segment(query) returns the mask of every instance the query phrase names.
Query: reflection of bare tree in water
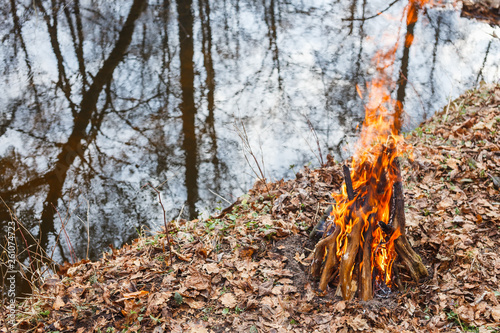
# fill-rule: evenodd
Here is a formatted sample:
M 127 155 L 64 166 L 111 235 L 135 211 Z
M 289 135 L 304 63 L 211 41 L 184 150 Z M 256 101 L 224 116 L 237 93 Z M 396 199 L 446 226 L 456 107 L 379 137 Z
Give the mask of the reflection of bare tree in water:
M 264 12 L 264 19 L 266 23 L 268 30 L 267 34 L 269 41 L 269 49 L 271 50 L 273 62 L 273 69 L 277 71 L 278 81 L 278 87 L 281 91 L 283 89 L 282 85 L 283 81 L 280 65 L 280 61 L 278 43 L 277 20 L 276 5 L 275 0 L 270 0 L 268 5 L 267 0 L 263 0 Z
M 0 125 L 0 133 L 12 130 L 32 139 L 24 153 L 12 148 L 0 158 L 0 165 L 7 171 L 3 173 L 0 194 L 10 207 L 15 207 L 30 230 L 39 229 L 43 247 L 50 253 L 53 247 L 47 249 L 48 244 L 58 239 L 56 258 L 69 259 L 59 220 L 55 207 L 59 210 L 64 221 L 67 212 L 85 218 L 88 198 L 91 206 L 90 235 L 99 235 L 88 254 L 95 259 L 110 242 L 117 246 L 135 237 L 135 230 L 156 212 L 144 207 L 143 192 L 137 193 L 136 184 L 114 176 L 112 171 L 139 170 L 162 184 L 162 193 L 169 202 L 169 215 L 173 218 L 177 216 L 184 200 L 179 193 L 178 170 L 185 170 L 185 187 L 187 194 L 187 215 L 194 218 L 201 185 L 205 197 L 214 195 L 207 190 L 225 193 L 229 185 L 223 181 L 229 169 L 219 158 L 216 128 L 215 77 L 209 0 L 198 0 L 199 19 L 202 29 L 199 40 L 192 35 L 195 18 L 191 2 L 179 2 L 177 22 L 171 20 L 171 1 L 163 1 L 150 4 L 149 18 L 155 24 L 138 26 L 136 22 L 144 6 L 143 1 L 135 1 L 123 27 L 114 20 L 105 20 L 107 16 L 117 18 L 112 4 L 99 4 L 92 7 L 82 6 L 79 1 L 55 1 L 52 7 L 39 0 L 28 11 L 18 2 L 11 0 L 12 10 L 3 12 L 10 17 L 12 29 L 16 43 L 11 43 L 13 53 L 24 55 L 27 75 L 26 90 L 20 99 L 11 99 L 8 110 L 10 117 Z M 35 14 L 42 18 L 36 22 L 44 28 L 54 67 L 52 83 L 40 78 L 37 66 L 41 60 L 25 42 L 32 37 L 24 25 Z M 81 241 L 79 234 L 86 238 L 87 226 L 72 218 L 70 237 L 79 258 L 86 253 L 86 241 Z M 23 162 L 34 158 L 41 153 L 48 158 L 48 168 Z M 202 72 L 195 68 L 193 53 L 198 44 L 203 56 Z M 131 219 L 123 233 L 113 235 L 125 218 Z M 41 209 L 39 228 L 33 221 L 38 205 Z M 1 208 L 0 213 L 2 221 L 10 220 L 8 210 Z M 16 122 L 16 114 L 29 119 L 29 123 Z M 115 210 L 110 215 L 109 204 L 118 200 Z M 126 142 L 120 138 L 121 132 L 127 132 Z M 128 79 L 129 75 L 135 77 L 132 88 Z M 111 140 L 113 151 L 105 150 Z M 202 79 L 198 88 L 196 78 L 198 74 Z M 169 39 L 174 30 L 180 35 Z M 147 180 L 141 179 L 133 179 L 143 184 Z M 92 217 L 98 217 L 98 222 L 92 223 Z M 22 183 L 12 182 L 17 176 Z M 204 176 L 200 181 L 200 167 Z M 131 54 L 124 62 L 125 53 Z M 139 32 L 132 38 L 134 30 Z
M 194 218 L 196 215 L 196 203 L 199 199 L 198 188 L 198 151 L 195 127 L 195 119 L 197 111 L 194 100 L 194 68 L 193 55 L 194 51 L 193 38 L 193 15 L 191 7 L 193 1 L 189 0 L 177 0 L 178 24 L 180 49 L 179 53 L 180 63 L 180 78 L 182 93 L 182 101 L 180 105 L 180 109 L 182 113 L 182 123 L 183 141 L 182 146 L 185 156 L 185 181 L 187 192 L 187 201 L 189 217 Z
M 436 64 L 437 56 L 437 52 L 439 43 L 439 39 L 441 27 L 442 18 L 438 16 L 437 22 L 437 26 L 435 29 L 435 39 L 433 47 L 432 56 L 432 66 L 430 72 L 430 78 L 431 92 L 433 96 L 436 92 L 434 79 Z M 424 120 L 426 120 L 426 116 L 424 113 Z
M 48 191 L 44 201 L 41 217 L 40 238 L 42 247 L 47 248 L 49 233 L 55 232 L 54 223 L 54 207 L 62 196 L 62 190 L 67 177 L 68 171 L 78 156 L 85 163 L 84 155 L 88 145 L 83 142 L 88 143 L 98 130 L 102 121 L 102 111 L 97 113 L 97 104 L 100 95 L 104 88 L 112 80 L 114 70 L 122 60 L 131 42 L 136 21 L 146 6 L 147 0 L 135 0 L 132 5 L 128 16 L 120 32 L 113 49 L 93 78 L 91 84 L 86 87 L 86 72 L 83 60 L 81 24 L 78 19 L 76 24 L 78 32 L 72 31 L 76 53 L 79 61 L 79 67 L 83 80 L 82 88 L 83 92 L 79 105 L 73 104 L 71 86 L 64 67 L 65 61 L 61 52 L 57 32 L 57 14 L 63 4 L 58 2 L 51 9 L 50 15 L 41 2 L 37 0 L 35 3 L 42 15 L 47 26 L 52 47 L 57 60 L 58 76 L 57 88 L 63 91 L 74 117 L 73 128 L 66 142 L 61 145 L 61 149 L 57 156 L 52 168 L 46 173 L 2 194 L 2 197 L 11 197 L 18 196 L 42 185 L 48 184 Z M 78 12 L 78 1 L 74 2 L 75 12 Z M 110 105 L 106 102 L 103 110 Z M 91 131 L 86 131 L 90 123 Z M 17 20 L 13 9 L 14 21 Z M 68 22 L 71 17 L 67 14 Z M 105 101 L 110 101 L 108 96 Z M 15 7 L 13 0 L 11 4 Z
M 151 154 L 157 157 L 155 173 L 163 177 L 170 170 L 171 166 L 169 162 L 169 156 L 173 155 L 173 151 L 174 147 L 169 147 L 167 135 L 164 129 L 165 125 L 165 121 L 169 116 L 170 100 L 172 97 L 172 77 L 171 68 L 173 55 L 169 47 L 170 42 L 169 37 L 168 24 L 170 21 L 169 1 L 163 1 L 163 4 L 158 9 L 158 19 L 160 42 L 160 46 L 159 51 L 161 56 L 160 71 L 158 75 L 159 81 L 157 92 L 161 99 L 161 105 L 156 115 L 153 117 L 151 126 L 153 130 L 155 140 L 150 142 Z
M 208 135 L 211 142 L 208 159 L 214 168 L 212 182 L 214 189 L 217 193 L 220 191 L 221 170 L 221 163 L 218 156 L 218 152 L 217 135 L 215 127 L 215 102 L 214 98 L 215 90 L 215 73 L 212 54 L 212 33 L 210 16 L 211 12 L 209 0 L 199 0 L 198 4 L 202 35 L 201 48 L 206 75 L 205 80 L 205 85 L 208 115 L 205 120 L 203 127 L 200 132 L 201 135 Z
M 348 8 L 350 16 L 343 20 L 347 21 L 348 35 L 359 39 L 356 52 L 353 50 L 353 56 L 352 67 L 346 69 L 346 78 L 350 83 L 348 86 L 340 85 L 334 80 L 327 83 L 327 78 L 324 76 L 323 81 L 328 85 L 325 90 L 325 108 L 328 112 L 326 122 L 326 137 L 327 149 L 332 152 L 338 158 L 342 159 L 347 157 L 350 153 L 345 148 L 352 136 L 356 134 L 356 127 L 362 120 L 364 116 L 361 112 L 362 108 L 353 108 L 352 101 L 358 100 L 358 94 L 356 90 L 356 85 L 363 87 L 365 83 L 366 74 L 362 65 L 366 59 L 364 59 L 364 46 L 367 35 L 365 32 L 366 11 L 367 0 L 363 0 L 361 6 L 361 13 L 357 14 L 358 5 L 358 0 L 352 0 Z M 333 143 L 329 136 L 337 130 L 342 128 L 345 132 L 338 142 Z M 322 75 L 328 72 L 327 65 L 320 61 L 318 65 L 322 70 Z M 331 59 L 335 63 L 338 59 Z
M 51 205 L 56 204 L 62 193 L 62 188 L 65 181 L 68 170 L 77 156 L 82 158 L 86 148 L 82 143 L 83 140 L 88 139 L 88 134 L 86 129 L 95 113 L 98 99 L 106 83 L 111 80 L 115 69 L 121 61 L 131 42 L 136 21 L 146 6 L 147 0 L 134 0 L 128 16 L 119 35 L 118 39 L 113 49 L 94 78 L 91 85 L 83 94 L 78 113 L 76 115 L 73 130 L 58 156 L 54 169 L 46 175 L 46 179 L 50 185 L 48 194 L 44 204 L 42 215 L 42 224 L 52 224 L 52 228 L 48 229 L 53 231 L 53 222 L 54 212 Z M 42 245 L 47 245 L 47 233 L 42 234 Z M 48 32 L 51 32 L 51 40 L 52 34 L 50 27 Z M 96 123 L 98 128 L 101 123 Z
M 418 15 L 420 7 L 418 3 L 412 1 L 409 5 L 407 15 L 407 26 L 402 58 L 401 61 L 401 68 L 399 74 L 399 78 L 397 82 L 398 87 L 396 96 L 395 115 L 395 127 L 398 131 L 402 129 L 403 121 L 403 112 L 406 95 L 406 90 L 408 79 L 410 49 L 413 42 L 415 25 L 418 20 Z

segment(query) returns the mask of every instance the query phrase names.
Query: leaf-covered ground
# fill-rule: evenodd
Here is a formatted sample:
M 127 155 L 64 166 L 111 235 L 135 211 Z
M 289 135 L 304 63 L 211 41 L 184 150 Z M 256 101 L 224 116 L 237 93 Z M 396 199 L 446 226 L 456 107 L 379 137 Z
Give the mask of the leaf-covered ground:
M 346 302 L 334 296 L 334 289 L 322 297 L 316 292 L 317 284 L 308 274 L 309 256 L 315 245 L 307 236 L 329 203 L 331 192 L 339 190 L 342 181 L 341 166 L 330 159 L 326 166 L 316 170 L 302 169 L 295 179 L 266 184 L 259 182 L 244 196 L 218 216 L 207 220 L 175 221 L 170 222 L 173 255 L 170 263 L 164 235 L 141 237 L 132 244 L 106 254 L 99 262 L 84 262 L 68 269 L 66 275 L 50 278 L 18 311 L 17 329 L 38 332 L 351 332 L 494 332 L 500 330 L 500 85 L 490 85 L 467 93 L 410 134 L 406 139 L 414 145 L 414 161 L 403 161 L 408 239 L 422 257 L 430 273 L 430 277 L 416 285 L 403 273 L 404 292 L 395 292 L 368 302 L 352 301 Z M 0 317 L 1 333 L 9 331 Z
M 500 26 L 500 1 L 496 0 L 463 0 L 461 4 L 462 8 L 461 16 L 465 17 L 472 18 L 488 23 L 493 26 Z

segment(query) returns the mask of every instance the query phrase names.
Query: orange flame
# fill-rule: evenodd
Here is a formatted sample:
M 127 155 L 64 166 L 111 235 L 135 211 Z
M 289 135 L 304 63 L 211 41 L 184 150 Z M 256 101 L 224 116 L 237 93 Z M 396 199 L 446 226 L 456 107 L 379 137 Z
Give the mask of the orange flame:
M 378 52 L 374 60 L 377 67 L 378 76 L 367 85 L 368 97 L 364 122 L 351 164 L 351 176 L 355 199 L 349 200 L 345 183 L 340 194 L 331 194 L 335 200 L 331 216 L 336 225 L 341 229 L 337 239 L 337 257 L 341 260 L 346 251 L 350 237 L 348 237 L 355 224 L 361 221 L 363 225 L 360 246 L 364 246 L 365 233 L 371 227 L 373 240 L 371 244 L 372 254 L 372 274 L 375 269 L 378 281 L 383 281 L 387 286 L 391 286 L 392 280 L 392 266 L 397 256 L 394 246 L 395 240 L 402 234 L 398 228 L 390 235 L 385 235 L 378 225 L 379 220 L 389 225 L 393 186 L 397 178 L 395 163 L 395 159 L 405 153 L 411 153 L 411 147 L 405 143 L 399 132 L 400 128 L 400 112 L 394 111 L 396 103 L 390 96 L 390 89 L 394 82 L 390 79 L 391 75 L 387 71 L 393 64 L 398 47 L 397 43 L 393 48 L 385 52 Z M 416 23 L 418 17 L 418 9 L 429 0 L 410 0 L 405 10 L 407 17 L 406 21 L 407 25 Z M 407 34 L 404 46 L 409 47 L 413 41 L 413 35 Z M 363 94 L 360 87 L 356 86 L 357 94 L 362 98 Z

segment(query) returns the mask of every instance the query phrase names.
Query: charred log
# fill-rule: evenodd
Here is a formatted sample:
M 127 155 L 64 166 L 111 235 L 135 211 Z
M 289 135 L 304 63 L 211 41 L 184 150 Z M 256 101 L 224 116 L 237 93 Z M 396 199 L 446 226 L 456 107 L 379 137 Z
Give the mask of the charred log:
M 419 255 L 413 250 L 406 237 L 406 223 L 404 211 L 404 198 L 401 174 L 398 162 L 396 160 L 396 165 L 397 179 L 394 185 L 395 210 L 393 227 L 396 231 L 398 228 L 401 235 L 395 240 L 395 248 L 397 253 L 401 260 L 408 270 L 412 278 L 416 283 L 421 278 L 428 276 L 428 272 Z

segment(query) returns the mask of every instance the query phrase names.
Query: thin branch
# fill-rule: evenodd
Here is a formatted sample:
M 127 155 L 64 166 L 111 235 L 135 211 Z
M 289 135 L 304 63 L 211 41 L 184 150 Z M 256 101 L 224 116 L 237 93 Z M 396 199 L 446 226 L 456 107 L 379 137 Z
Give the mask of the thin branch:
M 169 248 L 169 256 L 170 266 L 172 263 L 172 251 L 170 237 L 170 232 L 166 219 L 166 211 L 163 204 L 161 199 L 161 195 L 160 191 L 149 183 L 148 183 L 141 187 L 141 189 L 149 185 L 158 195 L 158 199 L 162 209 L 163 213 L 164 224 L 167 241 Z
M 68 234 L 67 233 L 65 226 L 64 220 L 62 218 L 59 211 L 58 210 L 53 204 L 51 204 L 54 209 L 56 212 L 61 222 L 61 227 L 64 232 L 64 233 L 68 247 L 70 251 L 70 256 L 73 264 L 77 262 L 77 257 L 75 253 L 70 239 Z
M 379 12 L 377 12 L 377 14 L 372 15 L 372 16 L 360 18 L 343 18 L 342 21 L 363 21 L 377 17 L 388 10 L 394 5 L 401 0 L 396 0 L 391 3 L 383 10 Z
M 320 145 L 319 139 L 317 135 L 317 133 L 312 124 L 305 114 L 303 114 L 303 116 L 305 119 L 307 123 L 309 128 L 313 135 L 316 141 L 317 147 L 319 153 L 319 157 L 318 159 L 320 163 L 321 166 L 325 165 L 324 160 L 322 155 L 322 151 Z
M 426 110 L 423 102 L 422 97 L 411 81 L 409 81 L 407 77 L 402 73 L 400 72 L 401 75 L 406 82 L 410 84 L 411 88 L 412 87 L 418 98 L 421 106 L 423 110 L 424 114 L 427 114 L 427 112 Z
M 223 197 L 217 193 L 213 191 L 210 189 L 208 189 L 210 192 L 223 200 L 229 204 L 233 204 L 231 202 Z
M 78 215 L 77 218 L 86 226 L 87 234 L 87 242 L 86 257 L 87 261 L 89 259 L 89 255 L 90 240 L 89 223 L 89 219 L 90 211 L 89 213 L 90 207 L 89 202 L 85 197 L 84 199 L 87 203 L 87 221 L 85 225 L 85 223 Z
M 242 130 L 237 125 L 235 120 L 234 126 L 236 131 L 238 135 L 242 141 L 244 150 L 244 156 L 247 163 L 258 179 L 263 181 L 268 193 L 270 192 L 266 180 L 265 174 L 258 161 L 252 149 L 246 129 L 242 121 L 240 121 Z M 248 158 L 247 153 L 252 157 L 259 171 L 259 173 L 253 168 Z M 264 166 L 263 154 L 261 150 L 261 159 Z M 260 172 L 260 177 L 259 175 Z

